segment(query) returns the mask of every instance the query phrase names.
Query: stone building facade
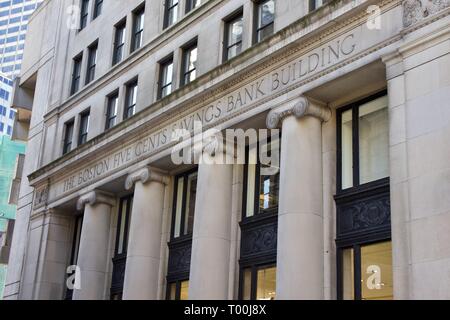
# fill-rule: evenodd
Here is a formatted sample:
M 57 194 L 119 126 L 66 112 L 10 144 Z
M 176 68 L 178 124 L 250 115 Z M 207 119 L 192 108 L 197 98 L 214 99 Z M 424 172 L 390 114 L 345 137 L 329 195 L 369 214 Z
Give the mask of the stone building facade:
M 450 299 L 450 2 L 446 0 L 269 0 L 147 1 L 46 0 L 30 19 L 19 88 L 22 103 L 33 107 L 26 160 L 20 196 L 5 294 L 6 299 L 439 299 Z M 234 140 L 224 148 L 201 148 L 199 164 L 175 163 L 172 155 L 182 133 L 193 133 L 196 124 L 221 132 L 227 129 L 257 130 L 261 141 L 266 128 L 282 134 L 245 147 L 245 164 L 234 163 Z M 279 163 L 249 160 L 269 147 L 280 154 Z M 217 160 L 225 154 L 233 163 L 223 165 Z

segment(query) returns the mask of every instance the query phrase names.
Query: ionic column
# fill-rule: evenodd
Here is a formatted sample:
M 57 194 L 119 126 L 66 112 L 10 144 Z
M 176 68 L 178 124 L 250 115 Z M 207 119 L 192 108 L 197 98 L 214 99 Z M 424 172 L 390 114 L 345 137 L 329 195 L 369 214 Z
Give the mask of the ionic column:
M 230 234 L 232 214 L 232 198 L 233 164 L 223 164 L 223 153 L 210 150 L 205 150 L 199 164 L 195 214 L 192 247 L 190 273 L 189 300 L 223 300 L 228 299 L 229 267 L 231 238 Z
M 126 180 L 126 189 L 129 190 L 134 187 L 134 196 L 132 209 L 127 252 L 127 259 L 125 273 L 123 300 L 153 300 L 157 299 L 160 262 L 160 254 L 162 231 L 163 214 L 165 185 L 167 184 L 167 177 L 149 168 L 145 168 L 128 176 Z
M 301 96 L 270 112 L 267 119 L 267 125 L 271 130 L 281 124 L 282 128 L 279 203 L 277 261 L 277 299 L 324 299 L 323 219 L 322 184 L 322 136 L 321 131 L 322 121 L 326 121 L 332 116 L 329 109 Z
M 111 215 L 111 209 L 115 204 L 115 199 L 106 194 L 99 191 L 93 191 L 79 198 L 77 205 L 78 210 L 84 209 L 84 215 L 80 241 L 80 246 L 77 264 L 80 269 L 81 283 L 81 290 L 74 290 L 73 297 L 74 300 L 104 300 L 105 286 L 107 279 L 107 270 L 109 247 L 109 242 Z

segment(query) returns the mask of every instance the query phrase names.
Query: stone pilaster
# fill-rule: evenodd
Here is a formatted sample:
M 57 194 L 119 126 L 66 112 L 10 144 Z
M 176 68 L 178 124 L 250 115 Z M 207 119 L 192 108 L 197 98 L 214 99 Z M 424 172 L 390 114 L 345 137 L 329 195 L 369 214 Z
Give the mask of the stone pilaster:
M 279 217 L 278 224 L 277 264 L 277 299 L 324 299 L 323 213 L 322 190 L 322 122 L 330 119 L 331 111 L 324 105 L 303 97 L 299 97 L 271 111 L 267 119 L 267 126 L 271 129 L 275 128 L 281 124 L 282 130 L 280 177 Z
M 111 209 L 115 204 L 115 199 L 105 193 L 98 191 L 93 191 L 80 197 L 77 203 L 77 210 L 84 210 L 84 214 L 77 265 L 80 269 L 81 288 L 78 290 L 74 290 L 73 297 L 74 300 L 103 300 L 105 297 L 105 290 L 107 278 L 107 269 L 110 227 L 111 217 Z
M 125 186 L 127 190 L 134 188 L 134 196 L 131 217 L 125 274 L 123 299 L 128 300 L 153 300 L 157 299 L 158 293 L 158 289 L 163 216 L 165 186 L 168 181 L 168 177 L 161 173 L 149 168 L 143 168 L 127 177 Z

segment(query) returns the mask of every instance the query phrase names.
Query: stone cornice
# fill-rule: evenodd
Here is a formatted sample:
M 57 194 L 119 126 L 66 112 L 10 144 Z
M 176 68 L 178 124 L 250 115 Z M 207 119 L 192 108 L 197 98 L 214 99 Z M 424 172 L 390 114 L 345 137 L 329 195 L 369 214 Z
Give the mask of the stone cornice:
M 127 140 L 139 134 L 147 125 L 156 128 L 155 124 L 173 119 L 175 114 L 181 117 L 198 108 L 199 105 L 210 103 L 219 96 L 224 95 L 254 78 L 256 74 L 273 69 L 283 64 L 288 57 L 295 57 L 306 53 L 319 44 L 328 41 L 352 28 L 365 23 L 367 16 L 364 6 L 350 9 L 356 10 L 354 16 L 348 16 L 348 11 L 342 12 L 347 16 L 338 19 L 329 24 L 327 29 L 321 30 L 310 28 L 306 31 L 303 18 L 282 30 L 267 40 L 247 50 L 237 57 L 211 71 L 198 79 L 204 81 L 212 86 L 193 97 L 188 97 L 173 107 L 169 105 L 192 90 L 203 87 L 203 83 L 196 81 L 184 88 L 180 89 L 151 107 L 144 109 L 133 117 L 123 122 L 111 130 L 99 135 L 89 142 L 36 171 L 29 176 L 30 180 L 40 179 L 45 173 L 54 171 L 59 166 L 66 163 L 71 164 L 92 155 L 89 151 L 92 147 L 102 148 L 107 145 L 109 141 L 120 141 L 121 133 L 126 130 Z M 350 60 L 323 71 L 298 83 L 295 87 L 305 84 L 347 64 L 363 57 L 398 40 L 398 34 L 392 38 L 354 57 Z M 399 0 L 385 0 L 380 3 L 383 12 L 391 9 L 399 4 Z M 213 79 L 232 68 L 237 68 L 235 75 L 230 76 L 224 81 L 220 80 L 216 83 Z M 255 55 L 267 54 L 266 58 L 255 60 Z M 287 43 L 276 50 L 276 44 L 282 41 Z M 252 66 L 252 72 L 240 72 L 247 70 Z M 366 5 L 380 1 L 367 1 Z M 159 109 L 158 105 L 167 106 Z
M 116 202 L 114 198 L 109 194 L 96 190 L 97 191 L 92 191 L 80 197 L 77 202 L 77 210 L 83 210 L 85 206 L 85 205 L 106 204 L 112 206 L 114 206 Z
M 142 182 L 144 184 L 151 182 L 157 182 L 162 184 L 167 185 L 169 181 L 169 177 L 163 173 L 151 168 L 145 167 L 131 174 L 126 178 L 125 185 L 125 190 L 131 190 L 138 181 Z
M 329 107 L 322 103 L 302 96 L 297 98 L 296 98 L 281 106 L 270 111 L 267 117 L 266 125 L 269 129 L 273 129 L 277 128 L 284 119 L 291 116 L 295 116 L 297 118 L 308 116 L 314 117 L 324 122 L 330 121 L 331 115 L 331 111 Z

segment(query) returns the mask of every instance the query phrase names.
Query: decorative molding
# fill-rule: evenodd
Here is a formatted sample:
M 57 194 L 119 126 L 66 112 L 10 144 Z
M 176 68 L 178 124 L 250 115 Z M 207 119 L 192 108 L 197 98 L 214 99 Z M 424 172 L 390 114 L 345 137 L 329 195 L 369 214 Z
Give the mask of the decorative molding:
M 105 204 L 112 206 L 114 206 L 116 202 L 114 198 L 110 195 L 106 193 L 99 191 L 92 191 L 80 197 L 77 202 L 77 210 L 83 210 L 86 205 Z
M 403 8 L 403 26 L 406 28 L 434 14 L 450 6 L 450 0 L 404 0 L 402 4 Z
M 275 223 L 260 226 L 246 230 L 242 232 L 241 258 L 244 259 L 252 256 L 266 254 L 276 251 L 277 247 L 277 224 L 275 220 Z
M 166 185 L 169 183 L 169 177 L 164 174 L 148 167 L 145 167 L 131 174 L 126 178 L 125 185 L 126 190 L 131 190 L 138 181 L 142 182 L 144 184 L 151 182 L 157 182 Z
M 301 97 L 294 99 L 283 105 L 270 111 L 267 117 L 266 125 L 269 129 L 273 129 L 277 128 L 282 121 L 286 118 L 292 116 L 299 118 L 306 116 L 311 116 L 316 118 L 324 122 L 330 121 L 331 117 L 331 111 L 329 107 L 324 104 L 302 96 Z
M 192 240 L 190 240 L 185 242 L 185 243 L 174 245 L 173 246 L 169 244 L 169 249 L 168 272 L 168 276 L 183 273 L 189 272 L 190 270 L 191 255 L 192 247 Z
M 127 261 L 126 257 L 121 257 L 123 258 L 114 258 L 113 261 L 113 269 L 111 283 L 111 293 L 121 292 L 123 289 L 125 276 L 126 262 Z
M 37 209 L 42 207 L 46 205 L 48 199 L 49 193 L 49 185 L 46 185 L 38 189 L 36 189 L 35 194 L 34 202 L 33 205 L 34 209 Z

